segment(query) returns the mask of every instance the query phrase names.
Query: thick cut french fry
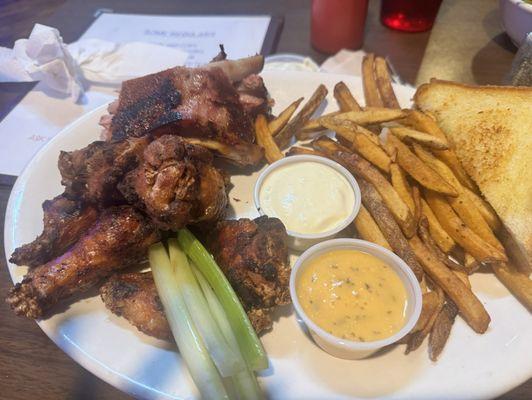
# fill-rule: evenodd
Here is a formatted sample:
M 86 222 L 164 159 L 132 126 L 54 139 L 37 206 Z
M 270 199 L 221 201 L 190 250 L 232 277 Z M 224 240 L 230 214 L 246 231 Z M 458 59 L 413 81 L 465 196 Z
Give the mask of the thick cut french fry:
M 362 205 L 354 221 L 354 225 L 358 233 L 359 237 L 370 242 L 375 243 L 388 249 L 393 251 L 376 222 L 366 208 Z
M 484 218 L 488 224 L 494 232 L 499 232 L 502 226 L 501 222 L 495 211 L 490 204 L 473 191 L 469 189 L 464 187 L 464 192 L 470 199 L 481 213 Z
M 429 357 L 432 361 L 436 361 L 441 353 L 448 339 L 455 320 L 458 313 L 458 309 L 454 302 L 448 300 L 443 307 L 436 319 L 429 336 L 428 346 L 429 348 Z
M 457 196 L 458 194 L 454 188 L 450 185 L 435 171 L 422 161 L 403 143 L 399 139 L 393 135 L 387 135 L 387 141 L 389 144 L 397 149 L 397 162 L 407 173 L 424 187 L 440 193 L 452 196 Z
M 419 236 L 423 242 L 436 257 L 443 263 L 451 269 L 461 271 L 465 271 L 465 267 L 460 264 L 449 257 L 448 255 L 441 251 L 430 234 L 428 227 L 428 221 L 424 216 L 420 222 L 418 230 Z
M 407 240 L 383 200 L 376 188 L 370 183 L 363 179 L 359 179 L 359 184 L 362 196 L 362 202 L 376 222 L 387 241 L 390 245 L 395 253 L 404 260 L 407 265 L 411 268 L 419 281 L 423 278 L 423 274 L 422 269 L 417 260 Z
M 429 191 L 425 191 L 425 197 L 427 202 L 440 223 L 447 233 L 479 262 L 502 261 L 507 261 L 506 254 L 488 243 L 482 239 L 465 224 L 455 213 L 452 208 L 444 197 L 434 192 Z
M 454 190 L 458 193 L 462 190 L 463 187 L 461 183 L 457 178 L 449 166 L 435 156 L 429 151 L 422 146 L 418 144 L 413 144 L 412 146 L 416 155 L 419 159 L 425 163 L 440 175 L 448 184 L 452 186 Z
M 350 121 L 337 121 L 332 118 L 326 117 L 324 118 L 320 118 L 320 122 L 322 126 L 329 130 L 336 132 L 340 136 L 348 141 L 348 142 L 352 143 L 356 135 L 356 124 Z
M 446 139 L 442 139 L 435 136 L 406 127 L 402 126 L 390 126 L 389 128 L 392 133 L 397 137 L 406 143 L 418 143 L 432 149 L 444 150 L 450 148 Z
M 352 144 L 352 148 L 365 158 L 367 160 L 384 172 L 389 173 L 390 169 L 391 159 L 387 154 L 380 146 L 376 144 L 365 135 L 364 134 L 356 133 L 353 139 Z
M 324 154 L 319 152 L 319 151 L 309 148 L 305 147 L 292 146 L 288 151 L 286 154 L 287 156 L 302 155 L 311 155 L 320 156 L 324 157 Z
M 332 117 L 341 113 L 340 111 L 336 111 L 334 112 L 328 113 L 321 116 L 317 118 L 311 119 L 305 123 L 305 124 L 301 130 L 302 133 L 306 135 L 326 130 L 327 128 L 324 127 L 321 123 L 321 119 L 323 118 L 327 118 Z
M 349 142 L 348 147 L 356 151 L 367 160 L 380 169 L 388 174 L 391 161 L 390 158 L 383 149 L 370 138 L 373 133 L 369 131 L 372 134 L 370 135 L 360 130 L 361 127 L 350 121 L 343 121 L 339 123 L 331 119 L 324 119 L 322 123 L 325 127 L 336 132 L 336 134 Z
M 464 252 L 464 266 L 468 274 L 470 275 L 475 272 L 481 267 L 481 263 L 475 259 L 472 255 L 466 252 L 465 254 Z
M 266 160 L 270 163 L 272 163 L 284 157 L 283 155 L 277 146 L 271 135 L 268 125 L 267 121 L 264 115 L 261 114 L 257 116 L 255 123 L 255 133 L 257 142 L 260 146 L 264 148 Z
M 486 210 L 488 209 L 477 201 L 478 196 L 462 185 L 453 172 L 444 162 L 437 158 L 431 153 L 418 144 L 414 144 L 413 147 L 416 155 L 424 162 L 432 168 L 448 183 L 458 192 L 458 196 L 454 198 L 448 198 L 450 204 L 463 221 L 476 233 L 484 240 L 503 251 L 502 244 L 498 241 L 489 224 L 487 219 L 492 219 L 490 215 L 483 214 L 481 209 Z M 494 219 L 498 221 L 496 214 Z
M 298 134 L 303 127 L 309 120 L 314 113 L 318 108 L 325 98 L 328 92 L 326 88 L 322 83 L 315 91 L 299 112 L 294 117 L 279 133 L 275 138 L 276 143 L 282 148 L 286 147 L 290 142 L 293 136 Z
M 385 59 L 381 57 L 376 57 L 374 63 L 374 69 L 375 77 L 379 93 L 384 106 L 391 108 L 400 108 L 400 106 L 393 89 L 387 63 Z
M 360 111 L 351 111 L 339 113 L 331 117 L 329 116 L 324 116 L 319 119 L 321 119 L 329 117 L 338 122 L 338 123 L 342 120 L 348 120 L 360 125 L 376 124 L 396 120 L 401 118 L 405 115 L 405 111 L 398 109 L 367 107 Z
M 338 103 L 341 111 L 345 112 L 348 111 L 358 111 L 362 109 L 345 83 L 342 80 L 335 85 L 334 90 L 334 96 Z
M 416 222 L 416 224 L 418 227 L 421 220 L 422 215 L 421 204 L 421 193 L 419 187 L 415 184 L 412 188 L 412 195 L 414 202 L 415 211 L 414 212 L 414 218 Z
M 352 121 L 343 119 L 334 119 L 330 113 L 320 118 L 320 122 L 322 126 L 330 130 L 339 132 L 350 141 L 354 141 L 354 134 L 360 134 L 365 136 L 375 144 L 380 145 L 379 139 L 378 135 L 356 123 Z
M 445 135 L 436 122 L 429 116 L 417 110 L 410 110 L 403 122 L 417 130 L 430 134 L 441 139 L 446 139 Z M 472 190 L 476 190 L 476 186 L 472 180 L 467 174 L 463 168 L 455 153 L 452 149 L 447 150 L 439 150 L 435 152 L 437 156 L 449 166 L 463 185 Z
M 454 198 L 448 196 L 448 201 L 453 209 L 466 225 L 482 239 L 502 252 L 504 252 L 504 248 L 495 235 L 477 208 L 472 204 L 470 202 L 468 197 L 462 194 Z
M 471 284 L 469 280 L 469 276 L 467 272 L 463 271 L 455 270 L 453 270 L 453 272 L 464 284 L 469 289 L 471 289 Z
M 365 103 L 366 106 L 383 107 L 384 105 L 379 93 L 377 83 L 374 74 L 374 62 L 375 58 L 374 54 L 371 53 L 363 57 L 362 66 L 362 75 Z
M 422 217 L 427 219 L 429 228 L 429 232 L 431 236 L 434 240 L 437 246 L 445 253 L 450 253 L 456 244 L 454 240 L 449 235 L 441 225 L 431 209 L 424 199 L 421 199 L 421 203 Z
M 300 96 L 300 98 L 293 102 L 284 110 L 279 114 L 279 116 L 270 121 L 268 125 L 271 132 L 272 136 L 276 136 L 286 125 L 304 98 Z
M 313 141 L 313 147 L 346 167 L 349 171 L 357 176 L 365 179 L 375 186 L 385 203 L 407 237 L 411 237 L 415 233 L 416 227 L 416 223 L 408 207 L 401 199 L 395 190 L 385 177 L 374 167 L 367 161 L 355 153 L 333 141 L 330 138 L 322 137 Z
M 437 292 L 432 291 L 422 294 L 422 308 L 420 316 L 414 327 L 411 332 L 421 331 L 425 328 L 427 324 L 434 314 L 438 307 L 439 300 Z
M 461 314 L 474 331 L 478 333 L 484 333 L 487 329 L 491 319 L 482 304 L 470 289 L 448 268 L 436 258 L 433 254 L 422 242 L 418 237 L 414 236 L 410 241 L 411 246 L 419 261 L 423 266 L 425 272 L 430 276 L 432 280 L 444 290 L 447 295 L 457 306 Z
M 532 313 L 532 281 L 525 275 L 515 270 L 511 265 L 504 263 L 492 263 L 491 265 L 492 269 L 496 276 L 519 301 Z
M 407 342 L 407 346 L 405 350 L 405 354 L 408 354 L 413 351 L 420 347 L 424 340 L 429 334 L 436 320 L 436 319 L 443 307 L 445 302 L 445 296 L 442 289 L 436 285 L 433 292 L 436 296 L 436 305 L 431 309 L 432 313 L 429 318 L 423 329 L 419 331 L 410 334 Z
M 406 176 L 400 166 L 393 162 L 390 166 L 390 173 L 392 185 L 401 198 L 407 205 L 413 214 L 415 214 L 416 209 L 412 193 L 412 189 L 410 185 L 407 180 Z

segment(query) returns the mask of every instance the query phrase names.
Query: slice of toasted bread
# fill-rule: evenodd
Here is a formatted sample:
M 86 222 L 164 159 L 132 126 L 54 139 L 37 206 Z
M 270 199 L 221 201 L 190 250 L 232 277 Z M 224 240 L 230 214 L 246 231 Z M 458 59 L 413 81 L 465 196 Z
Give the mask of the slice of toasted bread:
M 482 87 L 464 85 L 445 81 L 434 80 L 419 87 L 414 98 L 416 106 L 423 111 L 431 113 L 437 120 L 455 151 L 464 168 L 477 184 L 482 193 L 496 211 L 524 257 L 528 262 L 528 267 L 532 266 L 532 88 L 487 86 Z

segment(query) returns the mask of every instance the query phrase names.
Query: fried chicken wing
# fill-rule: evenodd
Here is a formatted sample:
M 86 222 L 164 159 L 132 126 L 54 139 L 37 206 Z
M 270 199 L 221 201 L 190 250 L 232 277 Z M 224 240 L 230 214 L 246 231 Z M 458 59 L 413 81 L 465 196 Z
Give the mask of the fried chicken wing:
M 179 229 L 190 223 L 205 221 L 212 221 L 220 218 L 224 212 L 228 203 L 225 178 L 220 171 L 212 165 L 213 155 L 205 148 L 188 143 L 183 138 L 172 135 L 165 135 L 151 142 L 143 153 L 143 161 L 139 166 L 128 174 L 119 186 L 121 192 L 130 204 L 134 204 L 145 211 L 160 228 L 166 230 L 170 229 L 174 230 Z
M 172 340 L 172 333 L 165 316 L 163 306 L 158 295 L 151 271 L 146 273 L 130 273 L 116 274 L 110 277 L 100 289 L 100 294 L 105 306 L 115 314 L 123 317 L 143 333 L 160 339 L 167 340 Z
M 240 298 L 254 327 L 258 332 L 271 328 L 272 324 L 270 313 L 276 305 L 290 304 L 289 285 L 290 269 L 288 259 L 288 250 L 286 244 L 287 235 L 285 227 L 279 219 L 262 216 L 254 220 L 246 219 L 220 221 L 209 240 L 211 250 L 216 260 Z
M 139 139 L 130 139 L 119 142 L 112 143 L 101 141 L 96 141 L 81 149 L 69 152 L 61 151 L 58 164 L 62 179 L 62 183 L 65 187 L 65 197 L 104 206 L 121 204 L 125 201 L 117 188 L 118 183 L 126 173 L 135 168 L 138 164 L 144 149 L 150 140 L 146 137 Z
M 53 306 L 59 301 L 68 297 L 75 293 L 84 291 L 91 287 L 114 271 L 138 262 L 146 257 L 148 247 L 159 239 L 159 235 L 153 224 L 142 214 L 129 206 L 119 206 L 105 209 L 97 220 L 84 236 L 79 239 L 75 245 L 64 254 L 57 258 L 33 269 L 10 292 L 6 300 L 18 315 L 24 315 L 31 318 L 40 318 Z
M 95 221 L 98 215 L 97 209 L 90 205 L 83 205 L 79 202 L 67 199 L 62 194 L 51 200 L 46 200 L 42 206 L 44 215 L 43 220 L 43 232 L 32 242 L 15 249 L 9 261 L 18 265 L 25 265 L 30 267 L 34 267 L 45 263 L 62 254 L 73 244 L 78 240 L 81 236 Z
M 219 222 L 210 239 L 215 258 L 239 296 L 255 330 L 259 334 L 271 328 L 272 324 L 270 313 L 275 306 L 288 304 L 290 300 L 288 287 L 290 271 L 288 260 L 288 252 L 285 242 L 287 234 L 283 225 L 277 218 L 260 217 L 254 220 L 244 219 Z M 125 318 L 143 332 L 158 338 L 172 337 L 168 324 L 161 322 L 166 320 L 151 273 L 128 273 L 113 275 L 100 291 L 104 304 L 114 313 Z

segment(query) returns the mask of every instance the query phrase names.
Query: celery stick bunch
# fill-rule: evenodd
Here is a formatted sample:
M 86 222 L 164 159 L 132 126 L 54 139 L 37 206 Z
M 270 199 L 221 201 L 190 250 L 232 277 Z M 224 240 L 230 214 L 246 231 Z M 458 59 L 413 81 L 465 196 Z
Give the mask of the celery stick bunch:
M 168 240 L 168 251 L 162 243 L 154 244 L 149 251 L 149 259 L 158 293 L 178 348 L 202 397 L 206 399 L 258 399 L 262 397 L 256 377 L 253 371 L 266 368 L 268 363 L 263 347 L 251 325 L 233 289 L 212 257 L 196 238 L 187 230 L 180 230 L 177 240 L 173 238 Z

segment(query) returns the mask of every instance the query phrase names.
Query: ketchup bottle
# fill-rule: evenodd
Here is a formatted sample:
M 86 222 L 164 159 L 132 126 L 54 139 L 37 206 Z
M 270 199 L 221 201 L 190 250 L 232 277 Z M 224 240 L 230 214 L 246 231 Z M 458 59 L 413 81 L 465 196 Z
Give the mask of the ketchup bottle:
M 316 50 L 326 53 L 331 54 L 335 53 L 342 49 L 356 49 L 361 48 L 363 43 L 364 29 L 368 5 L 368 0 L 313 0 L 311 12 L 311 43 Z

